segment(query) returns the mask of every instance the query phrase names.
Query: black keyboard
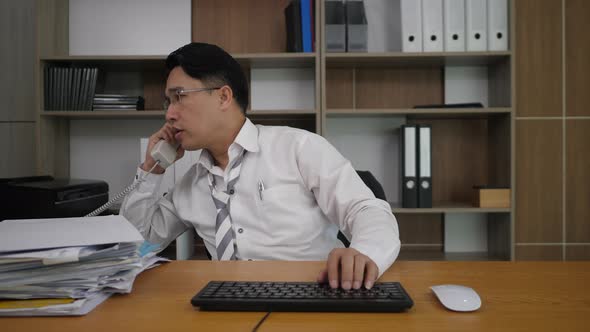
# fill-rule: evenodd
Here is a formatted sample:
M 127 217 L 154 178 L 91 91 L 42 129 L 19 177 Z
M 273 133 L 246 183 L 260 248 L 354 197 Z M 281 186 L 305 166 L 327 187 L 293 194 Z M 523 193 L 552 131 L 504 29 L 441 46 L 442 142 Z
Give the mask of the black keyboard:
M 357 290 L 331 289 L 328 284 L 319 284 L 315 282 L 257 282 L 211 281 L 191 299 L 192 305 L 206 311 L 279 311 L 302 312 L 398 312 L 412 307 L 413 301 L 399 282 L 378 282 L 369 290 L 363 287 Z

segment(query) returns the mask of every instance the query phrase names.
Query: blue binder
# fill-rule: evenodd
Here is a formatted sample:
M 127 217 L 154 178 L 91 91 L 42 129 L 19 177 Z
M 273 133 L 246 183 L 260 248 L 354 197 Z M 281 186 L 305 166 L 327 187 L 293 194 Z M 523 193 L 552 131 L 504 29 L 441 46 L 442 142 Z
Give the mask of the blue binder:
M 313 52 L 312 45 L 311 19 L 311 0 L 300 0 L 301 16 L 301 24 L 302 34 L 303 48 L 303 52 Z

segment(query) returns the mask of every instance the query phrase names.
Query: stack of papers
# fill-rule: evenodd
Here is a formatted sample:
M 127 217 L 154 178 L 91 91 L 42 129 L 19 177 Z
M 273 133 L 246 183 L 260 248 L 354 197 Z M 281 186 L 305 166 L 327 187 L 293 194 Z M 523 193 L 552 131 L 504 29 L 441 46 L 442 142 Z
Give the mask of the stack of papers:
M 90 311 L 114 293 L 129 293 L 138 274 L 161 260 L 152 251 L 148 250 L 140 233 L 123 216 L 108 216 L 104 217 L 52 219 L 8 220 L 0 223 L 0 316 L 11 316 L 84 315 Z

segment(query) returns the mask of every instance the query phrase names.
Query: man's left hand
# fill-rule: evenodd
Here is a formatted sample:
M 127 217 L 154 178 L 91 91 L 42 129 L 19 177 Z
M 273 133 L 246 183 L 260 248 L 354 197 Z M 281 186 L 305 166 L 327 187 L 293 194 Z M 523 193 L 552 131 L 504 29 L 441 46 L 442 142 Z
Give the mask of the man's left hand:
M 354 289 L 358 289 L 364 284 L 367 289 L 371 288 L 378 276 L 378 267 L 369 257 L 352 248 L 338 248 L 332 250 L 328 257 L 326 268 L 318 275 L 318 282 L 323 283 L 328 282 L 332 288 L 336 288 L 340 287 L 345 290 Z

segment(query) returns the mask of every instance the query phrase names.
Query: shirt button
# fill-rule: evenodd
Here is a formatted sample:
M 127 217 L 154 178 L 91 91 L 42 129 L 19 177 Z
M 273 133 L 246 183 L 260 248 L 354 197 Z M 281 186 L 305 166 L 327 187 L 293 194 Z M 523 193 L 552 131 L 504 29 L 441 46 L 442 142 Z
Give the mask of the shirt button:
M 239 232 L 240 234 L 243 233 L 243 228 L 239 228 L 238 230 L 238 234 Z
M 235 193 L 234 189 L 230 189 L 229 192 L 230 195 L 233 195 Z

